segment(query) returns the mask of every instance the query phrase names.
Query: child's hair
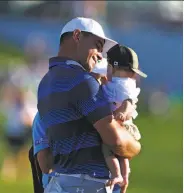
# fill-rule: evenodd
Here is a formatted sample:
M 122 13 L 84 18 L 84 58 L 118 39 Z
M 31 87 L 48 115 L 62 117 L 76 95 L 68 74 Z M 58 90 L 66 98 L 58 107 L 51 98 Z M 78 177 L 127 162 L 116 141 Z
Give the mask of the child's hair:
M 115 66 L 114 68 L 115 70 L 119 70 L 127 72 L 135 73 L 132 69 L 128 67 L 128 68 L 121 66 Z
M 134 74 L 136 73 L 131 69 L 131 68 L 123 66 L 113 66 L 108 60 L 108 65 L 110 65 L 113 69 L 113 73 L 116 71 L 121 71 L 130 72 Z

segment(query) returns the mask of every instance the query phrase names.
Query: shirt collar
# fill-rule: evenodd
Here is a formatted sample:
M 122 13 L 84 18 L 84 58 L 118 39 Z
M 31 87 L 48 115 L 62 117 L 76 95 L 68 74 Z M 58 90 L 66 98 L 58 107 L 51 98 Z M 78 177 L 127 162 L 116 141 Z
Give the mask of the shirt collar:
M 82 65 L 75 61 L 68 58 L 60 57 L 53 57 L 49 59 L 49 69 L 55 66 L 60 65 L 75 65 L 80 67 L 81 68 L 86 71 Z

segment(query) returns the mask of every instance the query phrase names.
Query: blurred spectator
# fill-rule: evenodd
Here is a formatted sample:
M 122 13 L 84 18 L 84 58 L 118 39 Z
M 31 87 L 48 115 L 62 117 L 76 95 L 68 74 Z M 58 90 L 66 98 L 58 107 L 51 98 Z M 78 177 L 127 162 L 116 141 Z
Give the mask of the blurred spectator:
M 1 173 L 3 179 L 7 180 L 10 178 L 16 180 L 18 176 L 22 174 L 22 172 L 26 172 L 23 170 L 24 161 L 20 160 L 22 156 L 22 149 L 28 141 L 29 138 L 30 140 L 31 132 L 31 125 L 32 123 L 30 115 L 26 108 L 25 103 L 24 93 L 21 90 L 21 89 L 15 86 L 11 83 L 7 83 L 4 87 L 3 94 L 4 108 L 0 108 L 2 112 L 6 118 L 5 131 L 5 139 L 8 146 L 8 153 L 5 154 L 4 160 Z
M 36 97 L 38 85 L 41 79 L 47 71 L 47 58 L 46 45 L 44 39 L 36 34 L 32 34 L 28 39 L 25 45 L 25 64 L 20 65 L 13 68 L 9 69 L 9 76 L 4 80 L 4 84 L 2 89 L 1 112 L 4 116 L 6 120 L 5 123 L 5 140 L 8 146 L 8 153 L 4 159 L 1 173 L 3 178 L 7 180 L 11 178 L 15 180 L 20 177 L 26 176 L 28 172 L 27 147 L 28 142 L 31 140 L 31 130 L 32 122 L 37 111 L 37 101 Z

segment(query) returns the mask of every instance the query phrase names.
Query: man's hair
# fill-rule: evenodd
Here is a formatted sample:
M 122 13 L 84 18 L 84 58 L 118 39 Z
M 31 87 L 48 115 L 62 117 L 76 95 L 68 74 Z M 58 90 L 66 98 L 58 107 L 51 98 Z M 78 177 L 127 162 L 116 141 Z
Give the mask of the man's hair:
M 67 32 L 63 34 L 60 36 L 60 46 L 62 44 L 64 40 L 70 38 L 72 36 L 73 32 Z
M 60 36 L 60 46 L 63 42 L 63 41 L 71 37 L 72 37 L 73 32 L 66 32 Z M 81 31 L 83 35 L 83 36 L 87 36 L 92 35 L 91 33 L 83 31 Z

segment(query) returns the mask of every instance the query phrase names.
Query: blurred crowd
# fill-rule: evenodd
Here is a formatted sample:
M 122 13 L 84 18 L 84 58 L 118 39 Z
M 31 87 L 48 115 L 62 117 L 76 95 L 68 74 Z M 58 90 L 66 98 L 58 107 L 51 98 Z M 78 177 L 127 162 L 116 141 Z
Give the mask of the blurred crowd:
M 38 85 L 41 79 L 45 74 L 47 70 L 47 56 L 45 52 L 46 46 L 45 42 L 36 37 L 30 41 L 26 42 L 24 52 L 24 63 L 10 67 L 6 73 L 1 75 L 1 79 L 3 84 L 1 84 L 1 95 L 0 110 L 1 116 L 5 117 L 4 132 L 4 140 L 8 149 L 2 165 L 2 169 L 1 173 L 4 180 L 10 179 L 15 180 L 20 177 L 25 177 L 28 172 L 27 153 L 27 147 L 31 142 L 32 131 L 31 129 L 33 120 L 35 115 L 37 111 L 37 91 Z
M 31 128 L 32 122 L 37 110 L 37 88 L 40 81 L 48 69 L 48 58 L 50 55 L 46 41 L 37 36 L 33 36 L 25 42 L 23 53 L 24 56 L 23 63 L 18 65 L 12 65 L 6 69 L 2 69 L 0 73 L 1 88 L 0 99 L 0 114 L 5 118 L 4 131 L 5 135 L 4 139 L 10 151 L 4 158 L 2 165 L 2 169 L 1 173 L 4 179 L 10 178 L 15 179 L 21 174 L 21 170 L 25 172 L 29 166 L 25 165 L 25 171 L 23 168 L 24 166 L 21 155 L 27 156 L 27 146 L 31 141 Z M 99 20 L 112 27 L 120 29 L 125 27 L 130 28 L 138 22 L 145 22 L 160 26 L 160 29 L 166 25 L 169 26 L 173 29 L 181 29 L 182 25 L 183 17 L 182 1 L 71 1 L 45 1 L 0 1 L 0 16 L 3 16 L 7 15 L 15 18 L 26 17 L 27 19 L 34 18 L 41 20 L 55 22 L 61 20 L 64 22 L 69 20 L 74 17 L 79 16 L 91 17 L 95 19 Z M 149 103 L 153 113 L 158 114 L 163 114 L 168 110 L 169 102 L 164 92 L 156 92 L 149 99 Z

